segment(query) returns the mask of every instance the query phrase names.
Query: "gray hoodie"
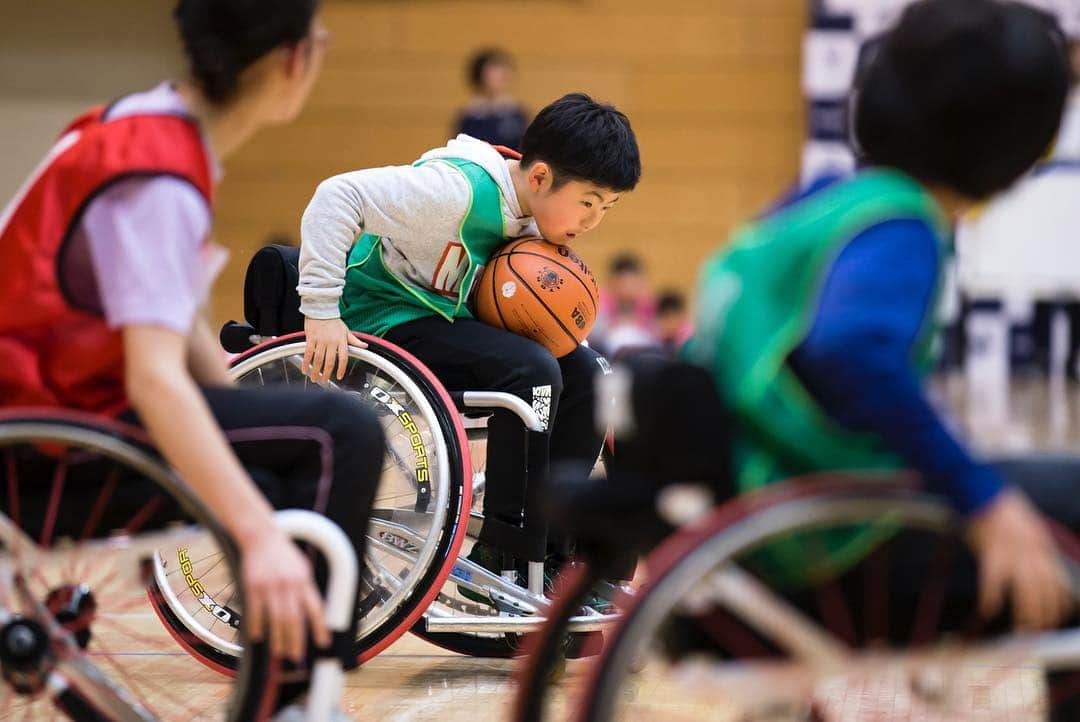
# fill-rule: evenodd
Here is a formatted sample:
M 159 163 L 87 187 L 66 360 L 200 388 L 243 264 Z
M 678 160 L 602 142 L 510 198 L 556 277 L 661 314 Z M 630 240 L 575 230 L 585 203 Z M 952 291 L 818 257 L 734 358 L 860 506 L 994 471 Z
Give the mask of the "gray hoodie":
M 316 319 L 339 318 L 338 302 L 343 290 L 347 255 L 358 237 L 365 233 L 381 236 L 384 258 L 394 273 L 414 286 L 430 289 L 438 264 L 449 244 L 459 242 L 459 230 L 472 198 L 467 181 L 459 171 L 445 163 L 428 163 L 421 166 L 394 166 L 350 172 L 326 179 L 318 187 L 302 218 L 299 292 L 304 316 Z M 491 145 L 461 134 L 445 146 L 425 153 L 420 159 L 459 158 L 477 163 L 495 179 L 501 190 L 504 225 L 509 238 L 540 235 L 533 219 L 522 214 L 506 161 Z

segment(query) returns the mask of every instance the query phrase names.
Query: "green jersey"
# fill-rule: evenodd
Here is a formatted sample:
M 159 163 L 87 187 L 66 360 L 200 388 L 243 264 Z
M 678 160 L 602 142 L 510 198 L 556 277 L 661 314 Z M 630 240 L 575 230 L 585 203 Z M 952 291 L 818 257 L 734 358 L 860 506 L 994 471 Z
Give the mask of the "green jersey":
M 888 471 L 903 464 L 875 435 L 849 430 L 831 419 L 802 384 L 787 361 L 808 334 L 817 306 L 816 300 L 832 262 L 851 239 L 869 227 L 893 219 L 918 219 L 942 230 L 943 217 L 926 191 L 910 178 L 895 172 L 875 169 L 822 190 L 745 227 L 704 268 L 699 289 L 696 336 L 686 348 L 687 357 L 709 369 L 722 398 L 738 422 L 734 453 L 739 491 L 748 492 L 778 480 L 824 470 Z M 862 558 L 889 530 L 880 524 L 836 533 L 803 535 L 795 542 L 776 545 L 771 556 L 782 563 L 784 577 L 790 580 L 809 580 L 832 573 Z M 928 323 L 921 333 L 913 363 L 920 375 L 932 367 L 932 329 Z

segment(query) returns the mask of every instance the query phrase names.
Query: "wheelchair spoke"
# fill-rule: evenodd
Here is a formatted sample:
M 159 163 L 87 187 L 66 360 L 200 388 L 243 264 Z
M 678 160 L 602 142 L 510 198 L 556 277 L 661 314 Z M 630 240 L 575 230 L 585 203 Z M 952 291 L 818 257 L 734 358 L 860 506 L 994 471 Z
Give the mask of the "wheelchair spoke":
M 150 634 L 146 634 L 133 631 L 130 628 L 107 616 L 104 616 L 99 619 L 95 620 L 94 624 L 99 624 L 105 627 L 112 633 L 118 634 L 136 643 L 143 648 L 152 648 L 160 645 L 158 638 Z M 91 656 L 98 654 L 95 650 L 90 653 Z
M 832 582 L 826 582 L 818 585 L 816 593 L 819 613 L 827 628 L 847 644 L 853 646 L 857 644 L 857 637 L 850 609 L 842 591 Z
M 51 491 L 39 542 L 40 547 L 47 547 L 51 545 L 53 532 L 59 508 L 60 499 L 67 471 L 67 462 L 65 458 L 57 464 L 53 477 Z
M 125 532 L 129 534 L 135 534 L 143 528 L 143 527 L 160 507 L 163 502 L 162 497 L 154 497 L 138 510 L 129 522 L 123 527 Z
M 848 653 L 843 642 L 830 634 L 801 611 L 784 601 L 764 584 L 734 564 L 728 564 L 709 575 L 705 582 L 726 611 L 734 613 L 748 626 L 775 642 L 785 652 L 833 666 L 839 666 Z M 764 647 L 759 643 L 752 646 Z
M 394 494 L 387 494 L 378 496 L 375 500 L 375 504 L 392 504 L 394 501 L 404 499 L 414 499 L 416 496 L 415 492 L 401 492 Z M 391 507 L 388 509 L 382 509 L 382 511 L 391 513 L 393 512 L 400 511 L 395 507 Z M 428 523 L 430 523 L 430 519 L 428 519 Z
M 9 516 L 17 528 L 22 528 L 18 490 L 18 474 L 15 459 L 15 454 L 14 450 L 10 448 L 5 452 Z
M 150 711 L 156 716 L 160 716 L 149 703 L 140 688 L 133 684 L 134 680 L 130 672 L 124 669 L 116 660 L 116 655 L 99 643 L 97 646 L 100 651 L 93 652 L 93 658 L 102 660 L 111 667 L 127 685 L 126 690 L 136 698 L 140 705 Z M 163 688 L 154 689 L 156 694 L 165 698 L 174 700 L 171 694 Z M 158 685 L 146 684 L 147 687 L 155 687 Z
M 934 639 L 939 629 L 945 599 L 948 574 L 952 566 L 952 555 L 948 546 L 939 541 L 927 580 L 919 597 L 909 642 L 914 645 L 924 645 Z
M 873 552 L 864 564 L 863 584 L 864 594 L 864 641 L 869 644 L 887 642 L 889 634 L 889 624 L 888 563 L 889 555 L 887 546 L 881 546 Z
M 85 541 L 89 539 L 97 529 L 107 506 L 117 488 L 119 480 L 119 468 L 117 467 L 109 474 L 96 499 L 80 536 L 80 540 Z
M 224 554 L 219 551 L 215 551 L 204 556 L 197 560 L 191 561 L 192 567 L 199 566 L 204 562 L 216 556 L 224 559 Z M 178 566 L 170 572 L 166 572 L 165 576 L 169 577 L 181 572 L 181 568 Z
M 120 687 L 108 678 L 99 667 L 82 654 L 60 662 L 57 670 L 67 681 L 99 711 L 119 721 L 130 722 L 153 722 L 158 717 L 128 689 Z M 109 665 L 121 672 L 113 665 Z

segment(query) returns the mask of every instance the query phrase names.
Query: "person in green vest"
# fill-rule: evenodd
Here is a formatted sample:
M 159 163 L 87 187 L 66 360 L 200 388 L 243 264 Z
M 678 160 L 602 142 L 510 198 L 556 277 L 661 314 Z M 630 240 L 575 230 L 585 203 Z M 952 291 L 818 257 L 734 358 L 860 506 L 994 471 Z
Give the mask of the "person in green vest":
M 585 345 L 558 359 L 536 342 L 478 322 L 469 310 L 470 290 L 490 257 L 513 238 L 540 236 L 555 244 L 572 244 L 595 227 L 640 179 L 641 167 L 636 137 L 625 114 L 578 92 L 556 100 L 541 111 L 525 131 L 521 154 L 461 135 L 409 165 L 362 170 L 333 177 L 320 184 L 302 218 L 299 292 L 307 339 L 303 370 L 321 382 L 343 373 L 348 345 L 361 343 L 348 330 L 380 336 L 408 350 L 426 364 L 448 388 L 508 392 L 522 397 L 550 427 L 543 443 L 529 444 L 529 473 L 554 462 L 593 465 L 603 442 L 593 423 L 593 378 L 607 362 Z M 493 570 L 498 568 L 502 530 L 520 524 L 520 496 L 526 465 L 522 424 L 508 412 L 499 411 L 489 420 L 484 523 L 470 558 Z
M 852 100 L 852 132 L 862 168 L 849 178 L 820 178 L 739 229 L 703 269 L 697 302 L 696 334 L 684 350 L 684 358 L 707 369 L 732 423 L 732 494 L 747 493 L 776 481 L 827 470 L 887 471 L 905 468 L 917 471 L 928 489 L 945 497 L 962 521 L 967 549 L 957 540 L 959 564 L 943 583 L 948 597 L 939 620 L 941 630 L 963 630 L 978 615 L 991 627 L 1047 628 L 1076 615 L 1049 529 L 1040 512 L 1080 531 L 1080 464 L 1038 465 L 1030 461 L 991 465 L 976 461 L 952 435 L 924 393 L 923 380 L 932 367 L 935 314 L 953 222 L 971 207 L 1010 187 L 1050 149 L 1058 129 L 1071 79 L 1063 38 L 1053 19 L 1020 3 L 985 0 L 923 0 L 908 7 L 893 28 L 867 48 Z M 901 532 L 883 523 L 807 534 L 774 545 L 755 556 L 750 566 L 802 600 L 794 589 L 828 581 L 845 590 L 862 589 L 860 564 L 875 548 L 889 547 L 883 558 L 893 560 L 888 607 L 904 620 L 903 611 L 912 609 L 932 570 L 912 560 L 929 560 L 928 536 Z M 848 596 L 856 626 L 866 619 L 863 596 Z M 1055 710 L 1055 719 L 1080 719 L 1080 708 Z M 900 642 L 911 638 L 909 626 L 891 631 Z

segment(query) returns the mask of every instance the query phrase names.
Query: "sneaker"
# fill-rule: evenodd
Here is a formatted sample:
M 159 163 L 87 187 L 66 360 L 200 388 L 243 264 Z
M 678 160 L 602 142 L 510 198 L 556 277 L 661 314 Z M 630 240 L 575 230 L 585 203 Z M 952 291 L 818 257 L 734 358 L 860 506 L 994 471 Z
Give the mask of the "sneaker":
M 617 613 L 619 611 L 612 601 L 604 597 L 594 594 L 589 597 L 583 602 L 583 606 L 593 610 L 604 615 L 609 615 Z
M 271 718 L 271 722 L 307 722 L 306 714 L 307 710 L 305 704 L 296 703 L 287 705 L 281 709 Z M 324 722 L 355 722 L 352 718 L 345 714 L 339 707 L 335 707 L 331 712 L 329 719 Z

